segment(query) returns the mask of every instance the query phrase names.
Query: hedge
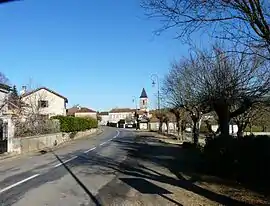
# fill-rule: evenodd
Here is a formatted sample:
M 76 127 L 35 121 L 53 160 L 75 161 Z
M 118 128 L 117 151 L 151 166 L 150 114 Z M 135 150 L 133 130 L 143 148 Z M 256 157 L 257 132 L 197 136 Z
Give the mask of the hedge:
M 98 121 L 95 119 L 87 117 L 87 118 L 80 117 L 66 116 L 54 116 L 56 117 L 52 117 L 52 119 L 58 119 L 60 122 L 60 128 L 61 132 L 71 132 L 84 131 L 90 129 L 99 127 L 98 126 Z
M 270 170 L 270 166 L 269 162 L 270 156 L 270 137 L 262 135 L 260 136 L 249 135 L 242 138 L 235 138 L 231 136 L 223 137 L 220 136 L 209 140 L 206 144 L 203 151 L 203 155 L 205 160 L 205 164 L 202 164 L 205 170 L 215 175 L 221 176 L 227 178 L 232 178 L 237 180 L 238 182 L 248 184 L 254 185 L 258 189 L 267 189 L 268 193 L 270 190 L 270 182 L 269 178 Z

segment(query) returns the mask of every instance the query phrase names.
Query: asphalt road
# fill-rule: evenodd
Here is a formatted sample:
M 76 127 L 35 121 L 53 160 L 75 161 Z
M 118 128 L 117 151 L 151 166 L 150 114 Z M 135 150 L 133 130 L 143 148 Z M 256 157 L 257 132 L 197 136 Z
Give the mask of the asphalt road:
M 40 154 L 7 160 L 2 161 L 0 165 L 0 206 L 13 205 L 21 205 L 25 206 L 32 205 L 91 205 L 100 204 L 94 199 L 100 189 L 115 177 L 115 171 L 102 166 L 97 165 L 92 162 L 98 158 L 103 159 L 109 158 L 116 161 L 123 161 L 126 157 L 126 153 L 118 148 L 118 144 L 113 141 L 117 138 L 124 138 L 133 134 L 129 131 L 122 131 L 112 128 L 105 128 L 104 132 L 97 136 L 75 141 L 52 152 L 44 154 Z

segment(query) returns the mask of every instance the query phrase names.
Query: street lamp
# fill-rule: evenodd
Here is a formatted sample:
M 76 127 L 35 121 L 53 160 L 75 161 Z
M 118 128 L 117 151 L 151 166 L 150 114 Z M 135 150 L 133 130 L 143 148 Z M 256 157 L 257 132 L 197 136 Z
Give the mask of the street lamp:
M 157 83 L 158 95 L 158 111 L 160 111 L 160 90 L 159 79 L 157 74 L 152 74 L 151 77 L 152 81 L 152 85 L 154 88 Z
M 135 103 L 136 110 L 137 112 L 137 99 L 134 95 L 132 101 L 133 102 Z
M 137 99 L 134 95 L 132 100 L 135 104 L 136 109 L 135 112 L 134 116 L 136 120 L 136 131 L 138 128 L 138 117 L 139 119 L 137 112 Z

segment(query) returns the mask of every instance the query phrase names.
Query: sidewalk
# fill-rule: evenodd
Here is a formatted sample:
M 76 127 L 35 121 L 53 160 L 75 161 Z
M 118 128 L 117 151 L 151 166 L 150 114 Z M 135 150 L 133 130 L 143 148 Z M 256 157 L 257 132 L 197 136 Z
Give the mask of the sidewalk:
M 172 144 L 176 144 L 180 145 L 184 143 L 183 142 L 193 142 L 192 134 L 190 133 L 186 133 L 185 138 L 183 141 L 182 140 L 178 140 L 179 135 L 178 137 L 177 133 L 171 132 L 170 131 L 168 136 L 166 133 L 160 134 L 157 132 L 152 132 L 156 134 L 156 138 L 157 138 L 162 142 Z M 205 145 L 205 138 L 201 137 L 199 139 L 199 144 L 203 145 L 201 146 Z
M 170 144 L 164 144 L 159 141 L 160 139 L 156 133 L 150 132 L 138 132 L 134 142 L 121 142 L 122 146 L 128 153 L 128 158 L 115 168 L 121 173 L 117 178 L 101 191 L 101 198 L 104 205 L 143 205 L 147 206 L 178 205 L 203 205 L 208 206 L 217 205 L 269 205 L 269 202 L 262 196 L 244 188 L 241 185 L 221 179 L 196 173 L 192 168 L 193 157 L 188 155 L 180 145 Z

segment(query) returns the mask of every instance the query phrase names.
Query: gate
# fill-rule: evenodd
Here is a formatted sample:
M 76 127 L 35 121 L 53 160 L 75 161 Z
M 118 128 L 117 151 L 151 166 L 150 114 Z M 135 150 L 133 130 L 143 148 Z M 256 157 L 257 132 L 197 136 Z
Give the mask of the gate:
M 8 134 L 8 123 L 2 121 L 4 120 L 0 119 L 0 154 L 7 152 Z

